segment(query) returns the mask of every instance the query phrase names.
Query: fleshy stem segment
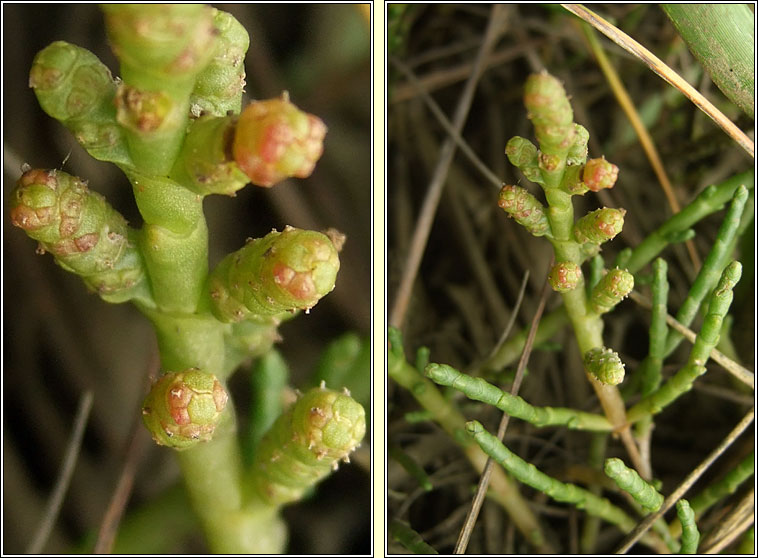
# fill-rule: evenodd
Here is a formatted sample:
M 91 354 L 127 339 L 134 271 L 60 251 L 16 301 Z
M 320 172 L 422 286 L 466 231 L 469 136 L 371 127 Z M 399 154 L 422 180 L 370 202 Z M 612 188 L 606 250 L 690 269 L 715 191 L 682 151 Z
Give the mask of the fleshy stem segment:
M 735 261 L 729 264 L 724 271 L 718 284 L 710 299 L 707 313 L 700 331 L 697 335 L 687 362 L 676 374 L 659 389 L 643 399 L 629 410 L 628 416 L 629 422 L 634 422 L 647 415 L 656 414 L 691 388 L 695 380 L 706 371 L 705 365 L 713 348 L 717 344 L 723 320 L 733 299 L 733 289 L 741 277 L 741 264 Z
M 611 431 L 611 425 L 605 416 L 575 410 L 567 408 L 539 407 L 532 406 L 521 398 L 504 391 L 480 378 L 475 378 L 462 373 L 447 365 L 431 363 L 425 368 L 425 375 L 439 385 L 453 387 L 471 399 L 492 405 L 514 417 L 524 420 L 539 427 L 562 425 L 571 429 L 595 431 Z
M 728 260 L 733 243 L 748 195 L 747 189 L 741 184 L 735 192 L 732 202 L 724 218 L 712 247 L 688 293 L 687 297 L 677 313 L 676 320 L 688 327 L 695 317 L 706 295 L 712 290 Z M 666 340 L 666 355 L 670 354 L 678 345 L 683 338 L 683 334 L 671 329 Z
M 528 485 L 558 501 L 573 504 L 591 515 L 599 517 L 616 526 L 624 533 L 631 531 L 635 525 L 635 521 L 620 509 L 604 498 L 599 497 L 584 489 L 572 484 L 564 483 L 547 475 L 512 452 L 494 436 L 485 430 L 483 426 L 477 421 L 466 422 L 466 430 L 474 439 L 482 450 L 521 482 Z
M 700 536 L 695 520 L 695 515 L 688 501 L 684 499 L 680 499 L 676 504 L 677 515 L 682 527 L 682 545 L 680 550 L 680 554 L 696 554 Z
M 657 511 L 662 505 L 664 498 L 654 487 L 641 478 L 637 472 L 627 467 L 621 459 L 615 458 L 608 458 L 605 462 L 604 469 L 605 473 L 616 482 L 619 488 L 629 493 L 638 504 L 648 511 L 653 512 Z
M 389 348 L 388 353 L 388 376 L 411 393 L 418 402 L 456 443 L 460 445 L 474 468 L 481 472 L 486 464 L 487 456 L 471 440 L 465 433 L 465 420 L 458 409 L 440 393 L 434 383 L 424 377 L 416 368 L 406 361 L 400 331 L 395 328 L 389 328 L 388 333 Z M 505 509 L 516 526 L 536 549 L 545 552 L 552 552 L 551 546 L 547 543 L 537 520 L 524 499 L 507 476 L 495 468 L 491 477 L 490 486 L 491 494 Z

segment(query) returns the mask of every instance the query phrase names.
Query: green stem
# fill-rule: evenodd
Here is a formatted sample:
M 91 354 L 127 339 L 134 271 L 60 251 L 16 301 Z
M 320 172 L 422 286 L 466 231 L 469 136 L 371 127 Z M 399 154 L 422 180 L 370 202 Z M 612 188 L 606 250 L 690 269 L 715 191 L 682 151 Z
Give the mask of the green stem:
M 695 520 L 695 515 L 688 501 L 684 499 L 680 499 L 676 504 L 677 514 L 679 520 L 682 527 L 682 544 L 680 554 L 696 554 L 700 536 Z
M 571 503 L 584 510 L 589 514 L 599 517 L 616 526 L 624 533 L 630 532 L 635 526 L 635 521 L 605 498 L 600 498 L 590 492 L 575 485 L 561 482 L 545 474 L 532 465 L 513 453 L 500 442 L 497 438 L 486 431 L 478 421 L 471 421 L 465 424 L 468 432 L 482 449 L 486 453 L 521 482 L 528 485 L 560 502 Z
M 387 373 L 390 378 L 409 391 L 421 406 L 430 413 L 433 420 L 437 422 L 458 445 L 462 446 L 469 460 L 476 469 L 481 472 L 486 464 L 487 457 L 471 440 L 465 433 L 465 419 L 454 405 L 444 398 L 433 382 L 423 377 L 419 371 L 405 360 L 401 335 L 398 329 L 390 328 L 388 334 L 390 344 Z M 497 474 L 494 470 L 490 483 L 490 489 L 493 496 L 505 509 L 517 527 L 537 549 L 549 550 L 539 524 L 523 498 L 510 481 L 503 474 Z
M 604 416 L 575 410 L 567 408 L 539 407 L 532 406 L 520 397 L 512 395 L 481 379 L 468 376 L 444 364 L 431 364 L 426 367 L 425 374 L 435 382 L 440 385 L 453 387 L 472 399 L 492 405 L 514 417 L 524 420 L 538 427 L 562 425 L 572 429 L 595 431 L 611 431 L 611 425 Z
M 732 177 L 717 185 L 708 186 L 691 202 L 678 213 L 669 218 L 664 224 L 650 234 L 636 247 L 632 251 L 620 254 L 615 263 L 617 267 L 624 268 L 635 274 L 656 257 L 670 242 L 670 238 L 687 230 L 702 219 L 710 214 L 720 210 L 734 195 L 739 186 L 743 185 L 752 190 L 754 182 L 754 171 L 750 170 Z
M 703 300 L 716 284 L 730 256 L 743 211 L 748 195 L 747 189 L 743 186 L 739 186 L 735 192 L 733 201 L 728 210 L 720 227 L 715 241 L 709 253 L 676 316 L 677 321 L 687 327 L 692 323 Z M 683 338 L 682 334 L 672 329 L 667 336 L 665 354 L 670 355 L 676 348 Z
M 723 319 L 730 306 L 733 296 L 732 290 L 739 280 L 741 273 L 741 265 L 737 262 L 732 262 L 724 271 L 717 287 L 711 296 L 708 311 L 700 331 L 697 335 L 687 362 L 674 376 L 659 389 L 643 399 L 629 410 L 627 417 L 630 422 L 635 422 L 645 416 L 659 413 L 664 408 L 690 389 L 695 380 L 706 371 L 705 365 L 710 355 L 711 351 L 717 343 Z

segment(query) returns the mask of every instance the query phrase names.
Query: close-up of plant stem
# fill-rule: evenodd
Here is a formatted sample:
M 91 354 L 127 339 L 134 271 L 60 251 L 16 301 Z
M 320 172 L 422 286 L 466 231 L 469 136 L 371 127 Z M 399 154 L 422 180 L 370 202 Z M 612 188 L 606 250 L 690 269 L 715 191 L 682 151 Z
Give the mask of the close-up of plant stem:
M 519 554 L 696 553 L 715 548 L 746 548 L 751 520 L 725 522 L 724 515 L 741 509 L 754 469 L 754 173 L 752 77 L 754 9 L 740 5 L 701 8 L 673 5 L 557 5 L 389 4 L 388 17 L 388 422 L 387 544 L 391 554 L 422 553 Z M 701 40 L 706 18 L 719 19 L 710 42 Z M 528 272 L 530 278 L 523 293 L 517 285 Z
M 355 5 L 240 5 L 166 4 L 60 5 L 51 19 L 40 6 L 4 5 L 6 43 L 5 75 L 18 70 L 5 112 L 5 295 L 19 301 L 4 308 L 7 339 L 14 340 L 4 357 L 4 481 L 5 525 L 4 551 L 103 553 L 339 554 L 369 551 L 371 467 L 366 427 L 370 419 L 370 299 L 349 292 L 367 292 L 370 200 L 370 13 Z M 63 459 L 71 403 L 82 397 L 81 410 L 54 491 L 51 472 Z M 24 35 L 41 16 L 50 25 L 36 28 L 32 42 Z M 51 492 L 44 521 L 41 504 Z

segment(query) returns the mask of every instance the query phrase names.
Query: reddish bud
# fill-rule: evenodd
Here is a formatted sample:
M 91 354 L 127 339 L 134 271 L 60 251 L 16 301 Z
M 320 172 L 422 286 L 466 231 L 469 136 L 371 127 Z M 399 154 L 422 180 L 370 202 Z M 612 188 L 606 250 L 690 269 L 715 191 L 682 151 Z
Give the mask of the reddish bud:
M 315 116 L 302 111 L 289 101 L 286 91 L 280 98 L 263 101 L 255 101 L 246 107 L 239 119 L 233 145 L 234 159 L 254 185 L 269 187 L 289 177 L 307 178 L 311 174 L 323 151 L 323 142 L 327 129 L 323 122 Z
M 588 161 L 584 167 L 583 176 L 583 181 L 590 190 L 596 192 L 602 189 L 609 189 L 613 187 L 617 179 L 619 170 L 617 166 L 607 161 L 603 158 L 595 158 Z
M 573 262 L 558 262 L 553 267 L 550 272 L 548 279 L 553 290 L 560 292 L 568 292 L 574 290 L 579 284 L 582 278 L 582 274 L 581 267 L 577 264 Z

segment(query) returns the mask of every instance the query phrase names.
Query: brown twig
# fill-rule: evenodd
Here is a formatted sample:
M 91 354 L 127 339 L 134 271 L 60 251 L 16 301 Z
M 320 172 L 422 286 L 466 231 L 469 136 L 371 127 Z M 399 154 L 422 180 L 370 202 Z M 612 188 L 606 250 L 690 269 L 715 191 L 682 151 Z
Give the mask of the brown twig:
M 389 324 L 399 328 L 404 320 L 414 282 L 418 271 L 441 195 L 450 164 L 456 149 L 456 142 L 454 138 L 448 137 L 442 147 L 436 168 L 430 181 L 414 232 L 400 285 L 389 316 Z M 465 86 L 454 115 L 453 122 L 454 129 L 460 134 L 467 117 L 478 81 L 488 57 L 502 31 L 507 10 L 505 5 L 495 5 L 470 77 Z
M 130 496 L 138 463 L 144 451 L 146 438 L 142 425 L 141 414 L 135 412 L 135 419 L 131 429 L 130 436 L 125 456 L 125 461 L 119 479 L 101 523 L 93 553 L 98 554 L 106 554 L 111 553 L 116 537 L 119 525 Z M 157 350 L 153 355 L 153 362 L 148 366 L 145 381 L 146 387 L 145 392 L 156 375 L 159 368 Z
M 751 409 L 732 431 L 728 434 L 715 450 L 710 453 L 685 479 L 665 500 L 659 510 L 646 516 L 644 520 L 639 523 L 632 532 L 627 535 L 615 553 L 620 554 L 626 553 L 645 533 L 648 529 L 674 505 L 705 472 L 722 453 L 728 449 L 731 445 L 754 420 L 754 409 Z
M 58 516 L 65 495 L 69 486 L 78 459 L 85 430 L 93 402 L 94 396 L 92 391 L 86 391 L 80 399 L 75 418 L 73 428 L 55 487 L 49 498 L 43 517 L 31 541 L 26 550 L 26 554 L 40 554 L 48 538 Z

